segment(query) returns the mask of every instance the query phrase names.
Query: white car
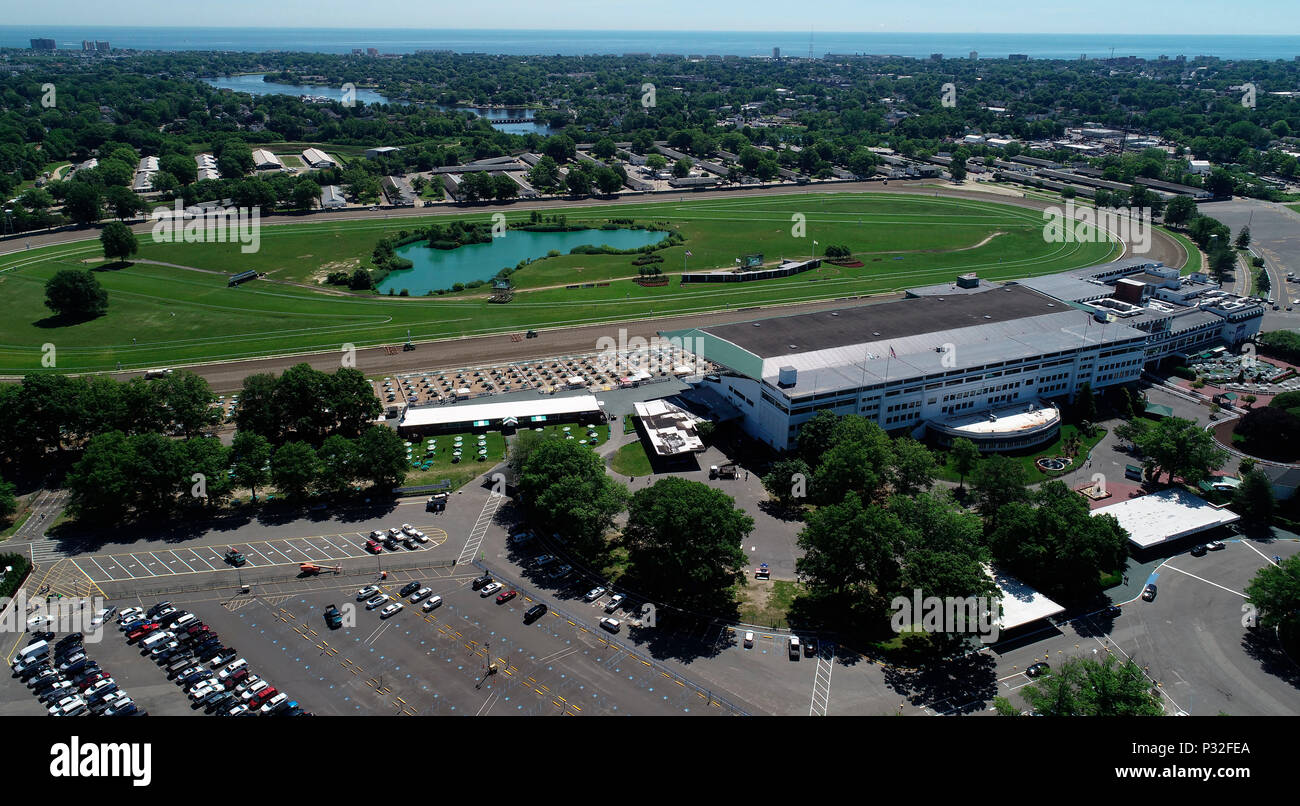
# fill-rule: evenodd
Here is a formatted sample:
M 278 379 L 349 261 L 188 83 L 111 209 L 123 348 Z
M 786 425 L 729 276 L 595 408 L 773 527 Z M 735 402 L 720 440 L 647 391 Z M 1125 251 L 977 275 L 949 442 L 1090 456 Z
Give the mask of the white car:
M 387 594 L 380 593 L 366 601 L 366 610 L 373 610 L 383 605 L 391 599 Z
M 250 673 L 240 684 L 236 686 L 234 690 L 237 695 L 242 695 L 252 686 L 263 680 L 258 675 Z
M 601 627 L 613 633 L 619 632 L 622 623 L 617 619 L 605 617 L 601 619 L 599 623 Z
M 281 692 L 272 697 L 259 708 L 259 714 L 265 715 L 270 713 L 274 710 L 282 703 L 286 702 L 288 698 L 287 694 Z
M 385 619 L 394 615 L 402 610 L 405 606 L 400 602 L 394 602 L 383 608 L 380 612 L 380 617 Z
M 480 591 L 480 596 L 484 598 L 497 592 L 503 588 L 502 584 L 494 581 L 484 586 Z
M 217 675 L 218 680 L 223 682 L 243 668 L 247 667 L 247 662 L 245 658 L 240 658 L 226 665 Z
M 375 530 L 370 534 L 371 539 L 382 542 L 388 535 L 385 531 L 381 530 Z
M 223 689 L 216 684 L 209 680 L 204 680 L 192 687 L 189 691 L 189 697 L 193 700 L 197 701 L 202 699 L 213 693 Z
M 389 529 L 388 536 L 396 537 L 402 534 L 402 527 L 394 527 Z
M 356 600 L 359 601 L 367 599 L 380 592 L 380 589 L 374 585 L 370 585 L 358 590 L 356 594 Z
M 436 595 L 425 601 L 421 608 L 425 612 L 429 612 L 442 604 L 442 597 Z
M 752 631 L 746 631 L 744 634 L 744 648 L 752 648 L 754 643 L 755 636 Z
M 131 607 L 123 610 L 118 613 L 117 620 L 118 624 L 124 624 L 139 617 L 144 615 L 144 609 L 139 607 Z
M 408 524 L 402 524 L 400 528 L 401 532 L 409 536 L 414 536 L 416 530 L 411 524 L 407 523 Z
M 117 686 L 113 678 L 110 677 L 99 680 L 81 692 L 83 697 L 88 700 L 109 690 L 115 690 Z
M 81 711 L 87 708 L 87 704 L 84 699 L 79 696 L 68 696 L 48 708 L 48 713 L 52 716 L 67 716 Z
M 265 689 L 270 685 L 267 681 L 259 679 L 245 690 L 241 695 L 241 699 L 246 702 L 251 700 L 256 694 Z
M 610 613 L 614 613 L 626 599 L 626 594 L 619 593 L 612 596 L 605 606 L 605 612 Z
M 248 706 L 242 703 L 241 703 L 225 712 L 225 715 L 230 716 L 238 716 L 248 712 L 249 710 Z
M 429 539 L 426 534 L 419 530 L 415 530 L 412 535 L 417 542 L 422 543 L 427 543 Z
M 91 620 L 90 625 L 92 629 L 97 628 L 116 613 L 116 606 L 109 606 L 99 610 Z
M 411 595 L 410 600 L 411 603 L 417 603 L 430 596 L 433 592 L 431 588 L 427 587 L 421 587 Z
M 584 601 L 589 602 L 593 602 L 606 593 L 606 589 L 602 586 L 598 586 L 587 593 L 584 597 Z

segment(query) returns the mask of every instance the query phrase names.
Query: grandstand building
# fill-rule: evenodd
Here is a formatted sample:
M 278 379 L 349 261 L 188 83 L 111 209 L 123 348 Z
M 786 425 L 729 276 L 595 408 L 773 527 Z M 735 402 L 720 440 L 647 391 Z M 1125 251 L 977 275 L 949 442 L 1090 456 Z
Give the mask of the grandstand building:
M 746 432 L 777 449 L 794 447 L 799 427 L 819 411 L 863 415 L 889 430 L 945 444 L 962 435 L 986 451 L 1015 450 L 1050 441 L 1060 432 L 1059 402 L 1071 401 L 1085 383 L 1095 391 L 1139 380 L 1145 367 L 1171 356 L 1185 356 L 1214 344 L 1238 345 L 1259 331 L 1264 309 L 1257 301 L 1227 294 L 1200 274 L 1180 278 L 1178 271 L 1139 258 L 1033 279 L 994 285 L 968 274 L 951 283 L 909 290 L 904 299 L 850 308 L 771 318 L 661 334 L 669 338 L 692 338 L 698 355 L 724 369 L 699 380 L 705 399 L 720 399 L 738 409 Z

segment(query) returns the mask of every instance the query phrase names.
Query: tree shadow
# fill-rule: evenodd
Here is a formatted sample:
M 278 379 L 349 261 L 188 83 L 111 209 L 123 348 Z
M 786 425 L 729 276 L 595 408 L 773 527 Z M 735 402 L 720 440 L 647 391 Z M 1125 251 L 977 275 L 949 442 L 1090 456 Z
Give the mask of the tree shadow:
M 70 327 L 86 323 L 102 317 L 105 313 L 94 313 L 84 314 L 55 314 L 32 322 L 33 326 L 44 329 L 52 329 Z
M 1262 628 L 1246 629 L 1240 644 L 1247 655 L 1258 662 L 1262 670 L 1288 684 L 1294 689 L 1300 690 L 1300 666 L 1284 652 L 1276 632 Z
M 918 707 L 930 707 L 942 714 L 951 715 L 969 714 L 985 710 L 994 697 L 998 695 L 996 661 L 987 653 L 973 652 L 960 657 L 936 659 L 913 668 L 884 667 L 885 683 L 912 705 Z
M 768 499 L 759 502 L 758 507 L 761 511 L 773 519 L 785 522 L 800 522 L 805 519 L 806 511 L 801 507 L 784 507 L 775 501 Z

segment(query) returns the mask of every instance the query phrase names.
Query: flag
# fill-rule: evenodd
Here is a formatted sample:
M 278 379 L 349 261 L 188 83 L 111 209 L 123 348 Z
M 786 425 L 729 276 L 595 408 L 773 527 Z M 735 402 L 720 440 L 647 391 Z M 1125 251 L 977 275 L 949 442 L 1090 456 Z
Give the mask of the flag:
M 897 358 L 897 356 L 891 344 L 889 351 L 890 358 Z
M 688 257 L 693 256 L 691 252 L 692 251 L 687 250 L 685 253 L 685 256 Z

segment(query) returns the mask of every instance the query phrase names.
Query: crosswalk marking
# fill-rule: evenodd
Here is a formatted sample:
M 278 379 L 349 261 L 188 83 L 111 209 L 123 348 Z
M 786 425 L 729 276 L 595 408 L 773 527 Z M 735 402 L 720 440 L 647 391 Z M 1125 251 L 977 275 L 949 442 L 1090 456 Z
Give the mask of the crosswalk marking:
M 831 681 L 834 661 L 834 645 L 822 645 L 817 654 L 817 665 L 815 670 L 809 716 L 826 716 L 828 711 Z
M 494 492 L 490 494 L 482 510 L 471 531 L 464 548 L 456 562 L 458 566 L 473 560 L 496 513 L 506 496 Z

